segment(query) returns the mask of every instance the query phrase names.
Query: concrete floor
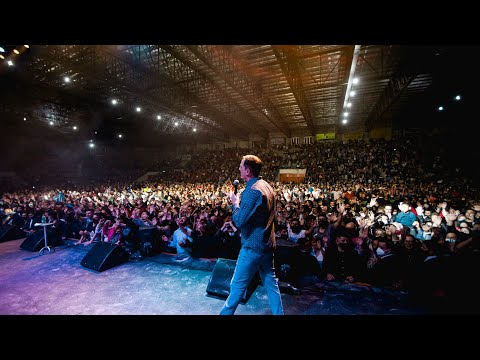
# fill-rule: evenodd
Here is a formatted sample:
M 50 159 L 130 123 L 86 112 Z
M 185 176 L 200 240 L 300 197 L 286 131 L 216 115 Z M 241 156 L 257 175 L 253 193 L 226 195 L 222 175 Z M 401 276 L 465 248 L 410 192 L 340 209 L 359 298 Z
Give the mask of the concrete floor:
M 73 246 L 74 241 L 68 240 L 52 254 L 41 255 L 37 252 L 22 250 L 20 246 L 24 239 L 0 242 L 0 315 L 217 315 L 225 300 L 208 296 L 206 290 L 216 261 L 199 260 L 177 263 L 172 256 L 160 254 L 135 262 L 128 262 L 99 273 L 84 267 L 80 263 L 92 246 Z M 325 283 L 317 281 L 305 284 L 299 296 L 282 293 L 285 315 L 396 315 L 419 314 L 418 310 L 410 308 L 405 294 L 354 284 Z M 236 315 L 269 315 L 270 311 L 266 294 L 262 286 L 258 286 L 246 304 L 239 305 Z

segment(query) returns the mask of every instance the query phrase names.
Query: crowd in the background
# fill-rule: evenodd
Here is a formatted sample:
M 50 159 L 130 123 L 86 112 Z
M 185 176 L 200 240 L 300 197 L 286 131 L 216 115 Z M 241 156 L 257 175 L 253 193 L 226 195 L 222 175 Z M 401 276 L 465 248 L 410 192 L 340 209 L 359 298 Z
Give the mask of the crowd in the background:
M 465 293 L 463 287 L 474 272 L 480 248 L 480 204 L 476 185 L 461 173 L 460 169 L 445 166 L 437 155 L 427 164 L 418 147 L 405 140 L 399 141 L 380 140 L 320 143 L 294 147 L 278 146 L 257 150 L 232 149 L 198 152 L 179 169 L 172 162 L 155 176 L 141 183 L 110 178 L 102 184 L 83 187 L 66 185 L 58 188 L 26 189 L 12 193 L 3 193 L 0 200 L 0 215 L 2 224 L 15 224 L 27 232 L 35 231 L 34 224 L 43 220 L 54 223 L 53 228 L 59 244 L 66 239 L 74 239 L 77 246 L 89 245 L 96 241 L 112 242 L 143 254 L 163 252 L 175 253 L 178 257 L 209 258 L 221 257 L 235 259 L 240 249 L 240 232 L 232 221 L 227 193 L 233 188 L 232 181 L 238 177 L 238 165 L 243 155 L 252 151 L 264 161 L 262 176 L 275 188 L 277 203 L 276 222 L 278 273 L 280 278 L 301 285 L 302 280 L 310 276 L 329 281 L 363 282 L 434 297 L 446 292 L 460 296 Z M 306 168 L 306 177 L 301 183 L 281 183 L 277 175 L 281 168 Z M 144 229 L 151 230 L 151 249 L 146 249 L 139 234 Z

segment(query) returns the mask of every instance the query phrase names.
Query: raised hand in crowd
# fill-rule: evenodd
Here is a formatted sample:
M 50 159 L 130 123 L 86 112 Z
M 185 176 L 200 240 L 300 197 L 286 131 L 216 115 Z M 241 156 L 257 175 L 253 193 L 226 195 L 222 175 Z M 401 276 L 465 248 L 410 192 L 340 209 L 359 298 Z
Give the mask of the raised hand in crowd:
M 422 216 L 424 214 L 424 210 L 422 205 L 418 205 L 415 209 L 417 214 L 417 216 Z

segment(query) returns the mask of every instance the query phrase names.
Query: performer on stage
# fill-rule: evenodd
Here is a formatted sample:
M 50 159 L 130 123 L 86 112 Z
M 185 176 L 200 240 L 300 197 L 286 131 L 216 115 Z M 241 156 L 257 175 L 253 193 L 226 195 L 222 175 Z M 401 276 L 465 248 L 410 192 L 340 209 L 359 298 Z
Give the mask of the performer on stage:
M 284 315 L 280 291 L 274 269 L 274 249 L 276 245 L 274 228 L 275 200 L 275 195 L 271 186 L 259 176 L 262 166 L 262 160 L 254 155 L 244 155 L 239 167 L 241 177 L 246 183 L 246 187 L 241 196 L 241 204 L 235 191 L 230 191 L 229 195 L 232 205 L 233 220 L 236 227 L 240 229 L 242 246 L 237 261 L 230 287 L 230 292 L 219 315 L 233 315 L 240 301 L 255 273 L 259 272 L 263 286 L 266 290 L 270 307 L 273 315 Z

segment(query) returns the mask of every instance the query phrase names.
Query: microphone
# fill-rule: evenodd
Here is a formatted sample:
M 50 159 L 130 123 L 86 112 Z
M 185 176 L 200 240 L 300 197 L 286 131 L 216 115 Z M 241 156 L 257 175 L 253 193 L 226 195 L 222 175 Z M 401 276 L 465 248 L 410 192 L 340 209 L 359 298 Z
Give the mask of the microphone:
M 238 190 L 239 180 L 235 180 L 233 181 L 234 189 L 234 194 L 237 195 Z

